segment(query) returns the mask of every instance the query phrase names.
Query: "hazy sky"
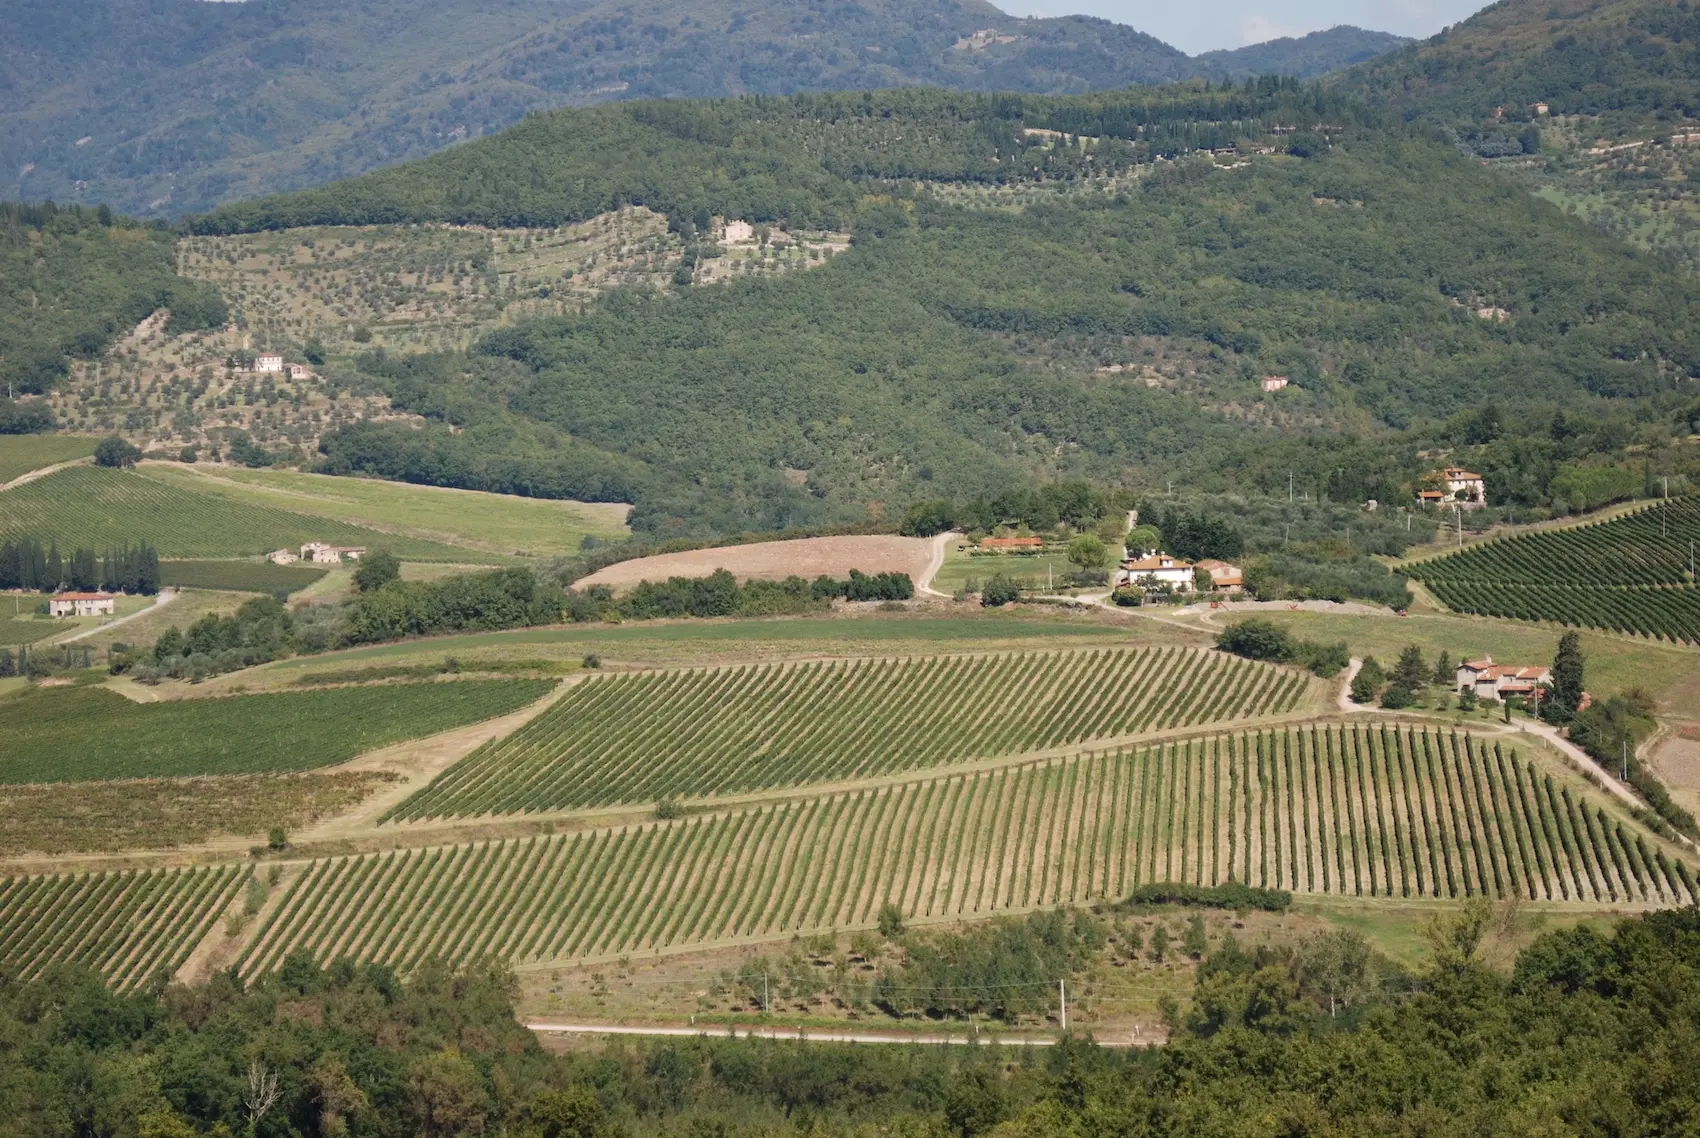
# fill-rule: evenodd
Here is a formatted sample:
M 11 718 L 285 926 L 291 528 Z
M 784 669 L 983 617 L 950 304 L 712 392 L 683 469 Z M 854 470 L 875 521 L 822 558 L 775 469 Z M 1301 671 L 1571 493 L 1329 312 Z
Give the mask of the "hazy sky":
M 1174 5 L 1133 0 L 993 0 L 999 7 L 1016 15 L 1094 15 L 1132 26 L 1192 54 L 1219 48 L 1232 48 L 1289 35 L 1295 36 L 1343 24 L 1423 38 L 1474 13 L 1486 0 L 1212 0 Z

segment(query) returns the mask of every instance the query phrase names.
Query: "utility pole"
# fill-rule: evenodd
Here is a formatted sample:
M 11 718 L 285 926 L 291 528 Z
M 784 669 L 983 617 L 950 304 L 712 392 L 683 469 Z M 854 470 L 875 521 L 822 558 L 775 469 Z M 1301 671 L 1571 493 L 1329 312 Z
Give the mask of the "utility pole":
M 1059 989 L 1061 1013 L 1061 1028 L 1065 1033 L 1068 1027 L 1066 995 L 1066 979 L 1059 979 Z
M 1627 782 L 1627 734 L 1622 741 L 1622 756 L 1621 777 L 1622 781 Z
M 771 1002 L 770 997 L 768 973 L 764 970 L 763 977 L 763 1001 L 764 1013 L 771 1014 Z
M 1289 503 L 1293 503 L 1294 493 L 1294 477 L 1293 472 L 1289 471 Z

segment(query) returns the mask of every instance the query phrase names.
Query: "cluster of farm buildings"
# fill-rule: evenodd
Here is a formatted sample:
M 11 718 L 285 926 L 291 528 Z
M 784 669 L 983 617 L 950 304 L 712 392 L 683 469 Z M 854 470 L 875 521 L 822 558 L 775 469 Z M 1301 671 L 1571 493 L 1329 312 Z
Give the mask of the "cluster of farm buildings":
M 366 547 L 336 546 L 327 543 L 314 541 L 303 544 L 298 553 L 287 548 L 279 549 L 267 554 L 267 560 L 274 564 L 285 565 L 300 561 L 321 564 L 340 564 L 345 561 L 359 561 L 366 551 Z
M 257 373 L 286 374 L 292 380 L 299 381 L 310 377 L 312 372 L 306 365 L 298 363 L 286 363 L 284 357 L 278 354 L 262 354 L 255 357 L 252 370 Z

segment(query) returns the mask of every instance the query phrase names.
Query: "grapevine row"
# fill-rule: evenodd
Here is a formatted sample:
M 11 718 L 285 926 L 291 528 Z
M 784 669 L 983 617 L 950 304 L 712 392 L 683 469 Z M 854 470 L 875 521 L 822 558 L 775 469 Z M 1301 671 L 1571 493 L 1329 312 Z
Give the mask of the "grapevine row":
M 1191 648 L 1117 649 L 817 662 L 614 675 L 587 680 L 515 734 L 480 748 L 391 812 L 395 820 L 520 812 L 734 793 L 787 785 L 850 779 L 1160 730 L 1292 711 L 1311 688 L 1303 673 Z

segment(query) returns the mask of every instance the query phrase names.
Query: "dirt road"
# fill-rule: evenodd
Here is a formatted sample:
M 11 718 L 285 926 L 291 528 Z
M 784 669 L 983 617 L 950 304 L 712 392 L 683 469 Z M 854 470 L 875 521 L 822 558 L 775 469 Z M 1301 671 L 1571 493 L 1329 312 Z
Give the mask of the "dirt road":
M 1050 1036 L 998 1035 L 988 1032 L 965 1035 L 927 1033 L 849 1031 L 777 1026 L 745 1027 L 705 1025 L 675 1026 L 639 1026 L 575 1023 L 527 1022 L 523 1025 L 539 1034 L 749 1038 L 867 1044 L 999 1045 L 1003 1046 L 1048 1047 L 1056 1045 L 1060 1039 Z M 1159 1041 L 1130 1038 L 1124 1039 L 1103 1038 L 1096 1040 L 1100 1046 L 1125 1047 L 1148 1047 Z
M 151 612 L 172 602 L 179 594 L 177 590 L 167 588 L 160 591 L 152 605 L 136 612 L 53 641 L 54 644 L 69 644 L 99 634 L 103 634 Z

